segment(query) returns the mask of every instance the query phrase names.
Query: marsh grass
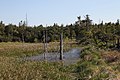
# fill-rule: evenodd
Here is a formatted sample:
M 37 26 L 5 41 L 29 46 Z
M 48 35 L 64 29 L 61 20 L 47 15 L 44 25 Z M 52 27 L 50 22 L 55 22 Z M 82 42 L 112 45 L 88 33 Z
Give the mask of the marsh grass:
M 27 61 L 22 62 L 24 61 L 21 61 L 18 59 L 11 57 L 0 57 L 0 80 L 33 80 L 31 79 L 38 80 L 62 80 L 60 79 L 65 80 L 72 80 L 76 78 L 77 77 L 73 76 L 73 72 L 72 71 L 74 70 L 74 66 L 65 66 L 61 64 L 63 63 L 57 62 L 59 63 L 55 63 L 43 62 L 45 61 L 41 62 Z
M 9 42 L 7 43 L 0 43 L 0 80 L 33 80 L 31 79 L 36 80 L 71 80 L 76 79 L 76 73 L 74 73 L 75 66 L 74 65 L 64 66 L 62 62 L 52 62 L 52 63 L 44 61 L 24 61 L 20 59 L 23 57 L 29 56 L 36 55 L 43 53 L 44 51 L 43 43 L 15 43 Z M 57 42 L 53 42 L 48 44 L 48 52 L 55 52 L 59 50 L 59 43 Z M 64 43 L 65 45 L 63 46 L 67 48 L 64 48 L 64 51 L 70 50 L 68 49 L 72 48 L 67 45 L 69 44 Z
M 21 43 L 0 43 L 0 55 L 3 56 L 1 55 L 6 56 L 20 56 L 18 57 L 23 56 L 28 56 L 40 53 L 43 51 L 41 47 L 42 47 L 40 43 L 40 46 L 39 44 L 35 44 L 23 43 L 25 44 Z
M 0 43 L 0 56 L 12 56 L 21 57 L 30 56 L 37 55 L 43 53 L 44 53 L 44 44 L 42 43 L 16 43 L 18 42 L 14 43 L 10 42 L 6 43 L 2 42 L 4 43 Z M 47 52 L 59 52 L 59 43 L 57 42 L 52 42 L 47 44 L 48 46 L 47 50 L 49 51 Z M 76 45 L 73 45 L 72 47 L 68 44 L 64 43 L 64 51 L 67 51 L 74 47 L 76 47 Z
M 82 52 L 80 54 L 80 60 L 77 64 L 64 66 L 62 62 L 56 62 L 38 61 L 25 61 L 21 60 L 21 57 L 36 55 L 40 54 L 44 52 L 43 43 L 14 43 L 8 42 L 10 43 L 0 43 L 0 80 L 107 80 L 111 79 L 112 80 L 119 80 L 120 70 L 120 57 L 119 52 L 113 51 L 102 51 L 97 49 L 93 46 L 82 46 Z M 53 42 L 48 44 L 48 52 L 55 52 L 59 51 L 59 43 L 57 42 Z M 75 47 L 81 48 L 81 46 L 75 45 L 77 44 L 72 44 L 72 47 L 70 43 L 64 43 L 64 51 L 67 51 L 72 48 L 77 48 Z M 114 59 L 116 60 L 108 62 L 109 59 Z M 115 59 L 116 57 L 118 59 Z
M 80 56 L 81 58 L 79 63 L 78 64 L 78 65 L 75 70 L 77 70 L 75 71 L 79 74 L 78 77 L 81 80 L 119 80 L 119 78 L 118 78 L 120 74 L 119 71 L 119 61 L 120 55 L 119 57 L 119 52 L 115 51 L 109 51 L 101 50 L 97 50 L 95 47 L 87 46 L 83 48 L 81 53 Z M 115 59 L 116 58 L 118 59 Z

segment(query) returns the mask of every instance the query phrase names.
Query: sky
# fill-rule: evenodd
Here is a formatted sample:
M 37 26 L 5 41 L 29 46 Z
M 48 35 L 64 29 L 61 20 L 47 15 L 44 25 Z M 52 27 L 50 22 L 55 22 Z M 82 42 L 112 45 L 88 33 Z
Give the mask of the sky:
M 77 21 L 77 16 L 81 16 L 83 20 L 86 14 L 89 14 L 91 19 L 93 20 L 93 23 L 98 23 L 102 21 L 102 20 L 105 22 L 116 22 L 118 18 L 119 20 L 120 18 L 120 0 L 0 0 L 0 21 L 2 21 L 7 24 L 11 23 L 14 24 L 18 25 L 18 24 L 21 20 L 25 20 L 26 19 L 26 15 L 27 13 L 28 25 L 32 26 L 35 25 L 39 25 L 41 24 L 45 26 L 46 25 L 53 25 L 54 23 L 58 23 L 59 25 L 63 24 L 65 25 L 73 23 L 76 21 Z

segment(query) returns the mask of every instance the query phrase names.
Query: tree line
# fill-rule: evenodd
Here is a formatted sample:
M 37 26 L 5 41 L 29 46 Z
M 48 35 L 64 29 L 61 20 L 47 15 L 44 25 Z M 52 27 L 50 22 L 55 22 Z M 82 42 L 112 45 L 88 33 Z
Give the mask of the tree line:
M 20 21 L 18 26 L 16 25 L 11 24 L 5 25 L 2 20 L 0 23 L 0 42 L 43 42 L 45 33 L 46 30 L 47 34 L 47 40 L 48 42 L 55 41 L 59 40 L 60 33 L 63 32 L 63 38 L 66 39 L 75 39 L 81 44 L 85 45 L 92 44 L 101 47 L 107 47 L 105 48 L 111 47 L 115 47 L 119 48 L 120 46 L 120 27 L 119 20 L 116 21 L 116 23 L 109 22 L 107 23 L 103 23 L 103 20 L 101 23 L 97 24 L 93 24 L 92 20 L 90 19 L 89 15 L 86 15 L 84 19 L 82 21 L 81 16 L 77 17 L 78 20 L 73 24 L 67 25 L 60 25 L 56 24 L 56 23 L 51 26 L 44 27 L 43 25 L 35 26 L 31 27 L 26 25 L 25 21 Z
M 44 36 L 46 31 L 47 33 L 47 37 L 48 41 L 47 39 L 48 42 L 55 41 L 59 40 L 59 37 L 62 31 L 64 34 L 64 38 L 68 38 L 67 39 L 71 38 L 75 38 L 75 34 L 76 36 L 73 25 L 72 24 L 70 25 L 65 25 L 67 26 L 60 25 L 59 27 L 59 25 L 55 23 L 51 26 L 47 26 L 47 28 L 45 25 L 45 27 L 42 25 L 30 27 L 31 26 L 26 26 L 26 25 L 25 21 L 20 21 L 18 26 L 16 25 L 11 24 L 5 25 L 3 22 L 2 20 L 0 23 L 0 42 L 43 42 L 44 40 Z

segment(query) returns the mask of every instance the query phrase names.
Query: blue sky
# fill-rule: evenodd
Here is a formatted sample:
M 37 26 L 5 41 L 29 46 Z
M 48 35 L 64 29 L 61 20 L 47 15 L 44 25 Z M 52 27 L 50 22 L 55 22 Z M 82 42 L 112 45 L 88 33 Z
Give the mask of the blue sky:
M 19 21 L 24 20 L 25 20 L 26 12 L 28 16 L 28 24 L 31 25 L 41 25 L 39 24 L 48 25 L 52 25 L 54 23 L 63 24 L 67 25 L 66 24 L 74 23 L 77 19 L 77 16 L 82 16 L 83 20 L 84 19 L 84 15 L 89 14 L 91 19 L 92 19 L 94 23 L 98 23 L 103 20 L 103 21 L 107 22 L 112 21 L 112 22 L 116 22 L 117 19 L 120 19 L 120 0 L 0 0 L 0 20 L 4 21 L 4 23 L 10 23 L 17 24 L 18 26 Z

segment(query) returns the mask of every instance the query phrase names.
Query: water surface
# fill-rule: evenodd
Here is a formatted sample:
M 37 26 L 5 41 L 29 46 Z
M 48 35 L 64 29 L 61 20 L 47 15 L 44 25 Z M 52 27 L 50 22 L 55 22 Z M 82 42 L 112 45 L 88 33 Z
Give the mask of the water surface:
M 70 51 L 66 52 L 64 52 L 63 56 L 63 60 L 62 60 L 64 63 L 65 64 L 73 64 L 77 62 L 79 60 L 80 56 L 80 49 L 79 48 L 76 48 L 72 49 Z M 56 53 L 58 52 L 54 53 L 45 53 L 46 55 L 46 59 L 47 61 L 52 62 L 56 62 L 61 61 L 59 60 L 60 54 L 61 53 Z M 41 61 L 45 60 L 44 58 L 44 54 L 40 54 L 40 55 L 29 57 L 25 57 L 24 60 L 37 61 Z

